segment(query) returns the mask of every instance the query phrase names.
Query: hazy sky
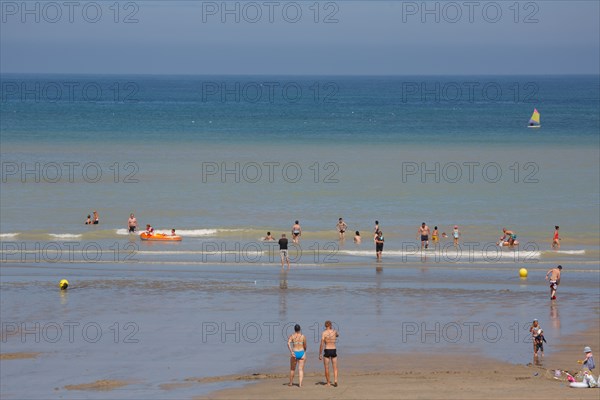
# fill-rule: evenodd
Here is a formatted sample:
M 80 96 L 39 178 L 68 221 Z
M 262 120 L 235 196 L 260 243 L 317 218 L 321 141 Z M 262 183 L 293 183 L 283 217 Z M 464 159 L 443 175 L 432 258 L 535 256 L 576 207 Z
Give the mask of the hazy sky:
M 122 1 L 115 8 L 115 1 L 7 1 L 1 0 L 0 72 L 179 74 L 320 74 L 333 75 L 356 74 L 527 74 L 600 73 L 600 1 L 414 1 L 234 1 Z

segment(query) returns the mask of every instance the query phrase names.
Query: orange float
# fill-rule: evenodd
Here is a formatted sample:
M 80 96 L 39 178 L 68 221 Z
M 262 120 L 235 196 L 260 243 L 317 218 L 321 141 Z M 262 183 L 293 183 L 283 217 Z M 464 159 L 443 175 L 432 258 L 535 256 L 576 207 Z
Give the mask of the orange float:
M 154 241 L 181 241 L 182 237 L 181 236 L 173 235 L 169 235 L 161 233 L 157 233 L 151 234 L 151 235 L 145 232 L 144 232 L 140 234 L 140 236 L 141 240 Z

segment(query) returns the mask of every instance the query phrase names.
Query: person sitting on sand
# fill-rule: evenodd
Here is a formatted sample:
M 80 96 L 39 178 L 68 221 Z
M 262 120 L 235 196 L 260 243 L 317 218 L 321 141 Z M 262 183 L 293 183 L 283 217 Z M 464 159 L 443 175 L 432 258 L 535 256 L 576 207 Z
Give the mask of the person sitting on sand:
M 354 239 L 353 239 L 355 244 L 361 244 L 361 238 L 360 233 L 359 231 L 355 231 L 355 234 Z
M 273 241 L 275 240 L 271 234 L 271 232 L 267 232 L 266 238 L 265 236 L 263 239 L 263 241 Z
M 153 235 L 154 233 L 154 228 L 149 224 L 146 225 L 146 229 L 145 233 L 148 235 Z
M 297 364 L 299 367 L 299 387 L 301 387 L 304 375 L 304 366 L 306 358 L 307 343 L 306 338 L 302 333 L 300 325 L 296 324 L 294 328 L 295 333 L 289 336 L 288 341 L 288 348 L 291 354 L 290 361 L 290 369 L 289 382 L 288 386 L 293 386 L 293 381 Z
M 86 220 L 85 223 L 87 225 L 88 225 L 92 224 L 91 217 L 91 215 L 88 215 Z
M 588 346 L 584 347 L 585 358 L 583 361 L 579 361 L 577 362 L 584 365 L 582 366 L 591 372 L 594 368 L 595 370 L 595 364 L 591 348 Z
M 332 324 L 329 320 L 325 322 L 325 329 L 322 335 L 319 353 L 319 360 L 324 360 L 324 366 L 326 382 L 325 386 L 330 386 L 330 377 L 329 366 L 330 360 L 332 365 L 334 376 L 334 387 L 338 387 L 338 373 L 337 354 L 336 343 L 339 333 L 332 328 Z

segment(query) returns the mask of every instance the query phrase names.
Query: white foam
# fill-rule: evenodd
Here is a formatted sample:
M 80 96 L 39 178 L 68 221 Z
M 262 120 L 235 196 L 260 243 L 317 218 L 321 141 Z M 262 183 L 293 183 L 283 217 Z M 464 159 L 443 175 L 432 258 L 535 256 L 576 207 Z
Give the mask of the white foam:
M 216 229 L 176 229 L 176 235 L 184 237 L 201 237 L 214 235 L 219 231 Z M 128 235 L 130 230 L 123 228 L 116 230 L 116 234 L 121 235 Z M 172 229 L 155 229 L 155 233 L 160 233 L 170 235 Z M 144 233 L 144 229 L 136 230 L 136 234 Z
M 0 236 L 0 238 L 13 238 L 19 235 L 19 233 L 1 233 Z
M 217 229 L 176 229 L 176 233 L 178 236 L 189 237 L 199 237 L 215 235 L 217 233 Z M 170 229 L 166 230 L 155 230 L 156 233 L 161 233 L 168 234 L 172 233 Z
M 57 234 L 49 233 L 49 237 L 50 236 L 56 239 L 72 239 L 81 238 L 82 236 L 82 234 Z
M 435 257 L 452 262 L 469 261 L 479 260 L 486 261 L 496 261 L 500 259 L 512 259 L 527 260 L 538 259 L 541 255 L 541 251 L 509 251 L 487 252 L 475 249 L 471 251 L 466 249 L 460 252 L 453 250 L 447 250 L 441 251 L 432 249 L 421 251 L 393 250 L 389 250 L 383 249 L 383 256 L 401 257 L 409 259 L 424 257 Z M 340 250 L 338 254 L 363 257 L 375 257 L 375 249 L 371 250 Z
M 577 254 L 585 254 L 585 250 L 550 250 L 542 252 L 545 254 L 557 254 L 555 253 L 562 254 L 568 254 L 572 255 Z

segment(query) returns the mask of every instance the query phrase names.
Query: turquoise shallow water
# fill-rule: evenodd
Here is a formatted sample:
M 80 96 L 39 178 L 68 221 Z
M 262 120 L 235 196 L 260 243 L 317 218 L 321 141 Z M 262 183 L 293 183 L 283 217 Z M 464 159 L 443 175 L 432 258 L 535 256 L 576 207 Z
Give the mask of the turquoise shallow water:
M 300 322 L 310 336 L 319 332 L 324 319 L 334 319 L 343 335 L 339 346 L 348 354 L 369 351 L 474 351 L 514 363 L 530 362 L 522 326 L 539 317 L 552 345 L 581 327 L 577 315 L 598 315 L 600 230 L 599 147 L 600 118 L 598 77 L 387 77 L 370 78 L 74 76 L 2 76 L 0 119 L 2 175 L 0 196 L 2 352 L 37 351 L 44 353 L 35 361 L 14 361 L 2 371 L 2 397 L 47 398 L 55 387 L 104 379 L 133 379 L 134 385 L 102 396 L 118 398 L 153 398 L 188 397 L 229 384 L 162 391 L 159 384 L 195 377 L 254 371 L 285 355 L 284 332 L 288 323 Z M 278 238 L 298 218 L 304 229 L 300 247 L 292 249 L 293 268 L 286 276 L 279 272 L 277 248 L 260 240 L 269 230 Z M 462 234 L 459 250 L 443 239 L 437 249 L 420 254 L 415 231 L 423 220 L 449 234 L 456 223 Z M 147 243 L 126 232 L 127 216 L 134 211 L 141 226 L 150 223 L 159 230 L 178 229 L 182 243 Z M 558 303 L 548 304 L 544 273 L 559 262 L 566 267 Z M 303 91 L 297 100 L 279 94 L 252 99 L 250 90 L 274 83 Z M 338 241 L 335 225 L 340 216 L 364 237 L 361 245 Z M 386 237 L 383 263 L 376 264 L 370 235 L 377 219 Z M 517 232 L 521 245 L 517 251 L 494 246 L 504 225 Z M 499 99 L 478 91 L 450 99 L 451 88 L 473 85 L 502 89 Z M 57 98 L 50 90 L 75 86 L 102 89 L 102 98 L 78 91 Z M 376 325 L 408 335 L 403 341 L 371 337 L 371 328 Z M 542 113 L 542 129 L 534 130 L 525 127 L 534 107 Z M 554 225 L 561 225 L 561 252 L 549 249 Z M 98 210 L 100 225 L 83 226 L 86 215 Z M 423 338 L 410 329 L 434 329 L 439 322 L 440 332 Z M 71 289 L 61 295 L 56 286 L 61 278 L 70 279 Z M 103 336 L 95 342 L 81 332 L 86 325 L 90 336 L 99 326 Z M 31 373 L 39 377 L 26 394 L 21 389 Z M 531 272 L 526 282 L 516 276 L 523 265 Z M 76 329 L 73 342 L 67 339 L 68 325 Z M 471 322 L 474 338 L 465 340 Z M 64 334 L 54 341 L 57 324 Z M 493 335 L 499 326 L 502 333 L 496 342 Z M 60 391 L 65 399 L 79 394 Z M 234 330 L 221 338 L 221 328 Z M 278 335 L 267 336 L 271 325 Z M 129 334 L 139 342 L 124 341 Z M 252 336 L 259 326 L 261 337 Z

